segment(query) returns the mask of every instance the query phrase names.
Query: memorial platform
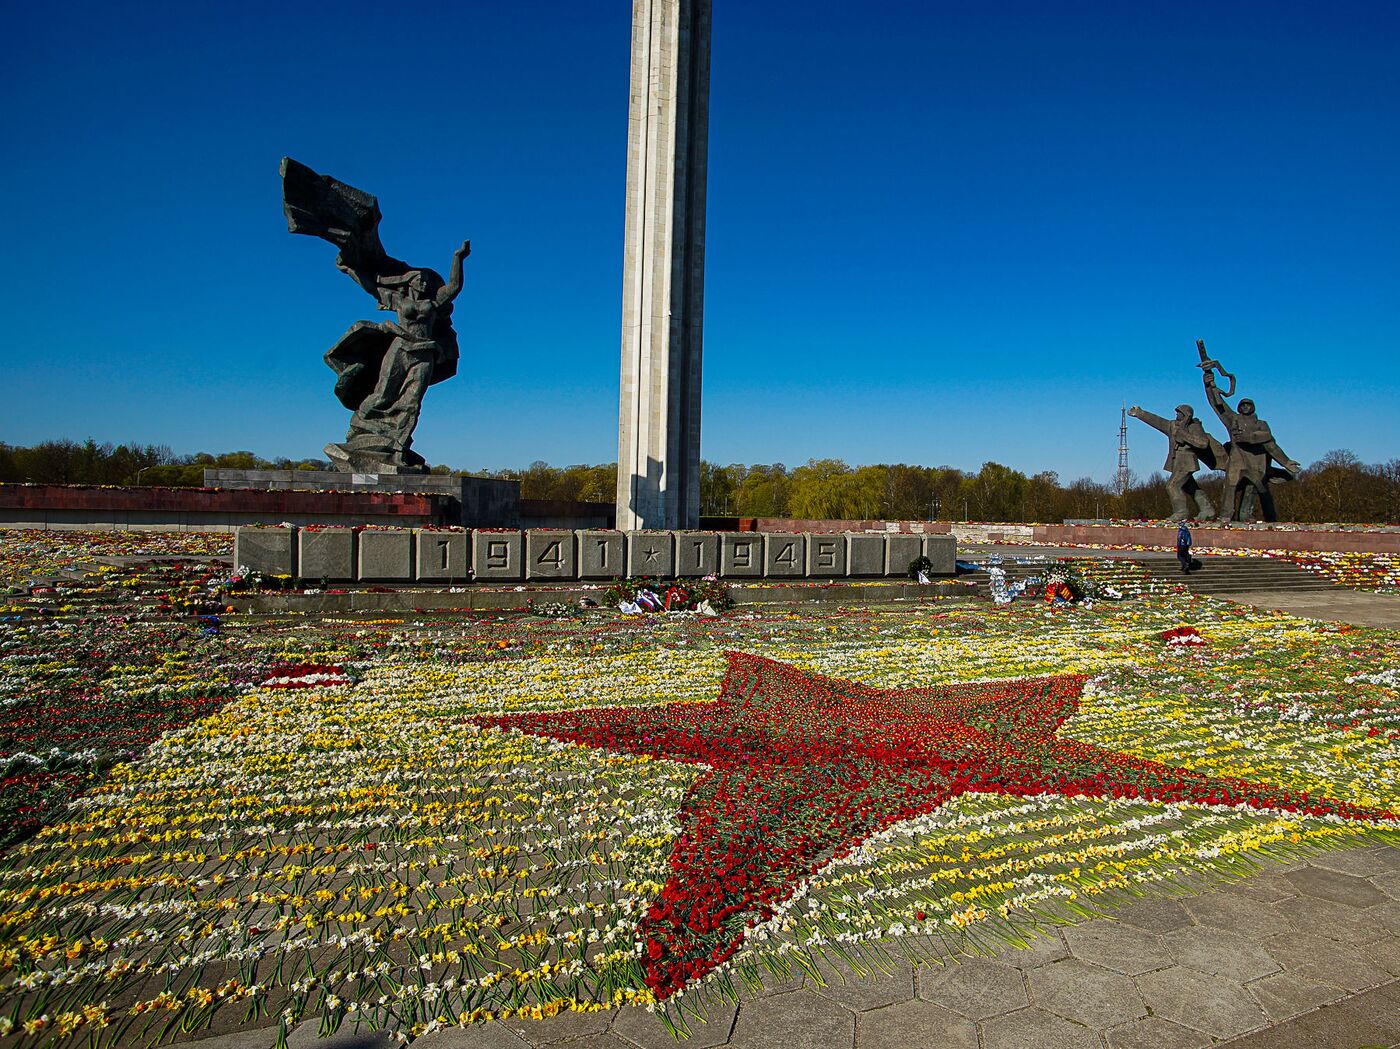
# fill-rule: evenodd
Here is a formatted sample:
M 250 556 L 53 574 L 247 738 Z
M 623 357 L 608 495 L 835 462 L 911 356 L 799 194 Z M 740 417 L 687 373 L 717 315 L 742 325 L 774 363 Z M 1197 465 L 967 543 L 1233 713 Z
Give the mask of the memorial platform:
M 515 529 L 295 527 L 240 527 L 235 537 L 234 564 L 237 571 L 316 582 L 357 582 L 440 585 L 455 582 L 610 580 L 627 577 L 676 578 L 714 576 L 729 579 L 831 579 L 908 577 L 910 564 L 921 557 L 929 558 L 929 576 L 955 575 L 956 545 L 952 536 L 868 533 L 824 534 L 687 531 L 622 531 L 599 529 Z
M 445 496 L 457 504 L 456 518 L 450 522 L 465 527 L 510 527 L 520 525 L 520 486 L 518 481 L 453 474 L 384 474 L 329 471 L 205 469 L 204 478 L 206 488 L 238 490 L 370 493 Z

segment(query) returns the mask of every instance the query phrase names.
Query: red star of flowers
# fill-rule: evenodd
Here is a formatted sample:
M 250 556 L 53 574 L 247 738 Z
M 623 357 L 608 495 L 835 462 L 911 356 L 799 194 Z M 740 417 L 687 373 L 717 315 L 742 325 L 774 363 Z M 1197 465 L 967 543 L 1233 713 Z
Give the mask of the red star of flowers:
M 662 999 L 721 964 L 740 948 L 747 929 L 767 919 L 803 880 L 871 835 L 897 822 L 927 813 L 964 792 L 1119 797 L 1232 805 L 1368 820 L 1396 820 L 1395 814 L 1237 779 L 1212 777 L 1061 737 L 1056 730 L 1077 708 L 1085 676 L 1063 676 L 938 687 L 883 690 L 811 673 L 757 656 L 733 652 L 718 700 L 647 708 L 590 708 L 563 712 L 475 718 L 473 722 L 606 749 L 707 765 L 680 811 L 685 827 L 673 848 L 668 882 L 639 923 L 648 986 Z

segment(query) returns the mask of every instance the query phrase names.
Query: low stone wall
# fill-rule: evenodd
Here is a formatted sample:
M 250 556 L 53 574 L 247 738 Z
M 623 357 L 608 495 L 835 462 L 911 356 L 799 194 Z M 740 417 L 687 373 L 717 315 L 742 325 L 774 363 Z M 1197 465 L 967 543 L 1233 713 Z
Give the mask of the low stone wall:
M 294 490 L 359 495 L 375 493 L 383 495 L 402 494 L 453 499 L 455 506 L 452 515 L 435 522 L 473 527 L 504 527 L 520 525 L 519 481 L 461 475 L 356 473 L 331 471 L 205 469 L 204 478 L 206 487 L 247 491 L 268 490 Z M 351 521 L 355 524 L 372 523 L 365 521 Z
M 1400 553 L 1400 529 L 1377 527 L 1266 525 L 1262 524 L 1238 525 L 1192 522 L 1190 526 L 1196 547 L 1261 551 Z M 962 543 L 993 542 L 1055 546 L 1174 547 L 1177 525 L 1072 522 L 1061 525 L 975 524 L 953 523 L 952 532 Z
M 851 519 L 827 520 L 813 519 L 734 518 L 734 530 L 772 532 L 830 533 L 861 532 L 876 532 L 950 535 L 954 527 L 949 521 L 932 522 L 903 520 Z
M 1345 552 L 1400 553 L 1400 531 L 1253 526 L 1233 527 L 1192 524 L 1191 529 L 1195 546 L 1245 550 L 1281 550 L 1315 552 Z M 1050 545 L 1071 545 L 1087 543 L 1116 546 L 1171 546 L 1175 544 L 1176 526 L 1099 525 L 1095 524 L 1075 525 L 1034 525 L 1033 541 Z
M 911 562 L 928 556 L 935 575 L 955 575 L 955 540 L 947 535 L 849 533 L 845 534 L 741 533 L 539 529 L 449 529 L 249 527 L 236 532 L 234 563 L 239 570 L 310 581 L 441 584 L 473 580 L 490 582 L 607 580 L 629 576 L 753 578 L 867 578 L 904 577 Z
M 0 527 L 43 529 L 159 530 L 231 531 L 245 525 L 286 522 L 303 526 L 354 520 L 357 524 L 427 526 L 454 521 L 454 502 L 446 495 L 358 492 L 218 490 L 181 488 L 0 484 Z

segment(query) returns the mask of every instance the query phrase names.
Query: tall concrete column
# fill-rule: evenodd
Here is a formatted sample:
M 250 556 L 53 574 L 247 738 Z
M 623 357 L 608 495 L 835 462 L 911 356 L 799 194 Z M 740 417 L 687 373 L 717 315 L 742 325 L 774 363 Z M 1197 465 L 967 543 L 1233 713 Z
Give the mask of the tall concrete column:
M 693 528 L 698 526 L 704 265 L 711 0 L 634 0 L 622 329 L 617 516 L 618 528 Z

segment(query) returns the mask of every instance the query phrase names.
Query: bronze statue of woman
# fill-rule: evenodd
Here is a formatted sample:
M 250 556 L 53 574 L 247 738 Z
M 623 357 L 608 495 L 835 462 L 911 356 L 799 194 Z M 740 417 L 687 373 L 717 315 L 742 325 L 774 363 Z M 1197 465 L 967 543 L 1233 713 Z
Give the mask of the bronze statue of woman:
M 376 198 L 285 157 L 281 165 L 284 205 L 290 232 L 319 236 L 340 248 L 335 264 L 375 299 L 379 309 L 397 314 L 395 322 L 357 321 L 325 355 L 326 362 L 336 373 L 335 395 L 353 413 L 346 441 L 324 447 L 333 465 L 341 469 L 381 473 L 426 473 L 426 462 L 411 446 L 427 387 L 456 375 L 459 348 L 451 320 L 453 301 L 461 291 L 463 260 L 471 253 L 468 241 L 455 251 L 447 282 L 432 268 L 413 267 L 386 254 L 378 238 L 380 216 Z

